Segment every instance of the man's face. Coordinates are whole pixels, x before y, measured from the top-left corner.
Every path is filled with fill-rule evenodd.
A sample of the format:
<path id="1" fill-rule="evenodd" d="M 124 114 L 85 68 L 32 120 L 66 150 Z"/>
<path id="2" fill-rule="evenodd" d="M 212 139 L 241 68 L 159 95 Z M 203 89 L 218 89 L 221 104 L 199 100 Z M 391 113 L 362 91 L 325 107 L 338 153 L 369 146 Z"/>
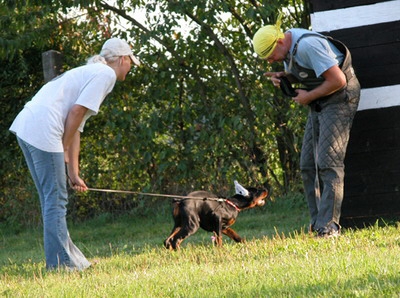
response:
<path id="1" fill-rule="evenodd" d="M 270 63 L 276 62 L 280 62 L 284 60 L 287 54 L 282 42 L 281 43 L 279 39 L 277 43 L 277 44 L 271 55 L 266 58 L 263 59 L 266 60 Z"/>

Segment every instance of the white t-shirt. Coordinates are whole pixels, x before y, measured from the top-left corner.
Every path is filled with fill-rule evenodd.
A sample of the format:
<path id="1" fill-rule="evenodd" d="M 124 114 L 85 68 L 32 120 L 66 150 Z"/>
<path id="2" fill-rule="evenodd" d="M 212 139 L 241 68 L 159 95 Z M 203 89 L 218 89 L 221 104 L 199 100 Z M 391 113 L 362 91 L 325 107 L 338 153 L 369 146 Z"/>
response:
<path id="1" fill-rule="evenodd" d="M 41 150 L 49 152 L 63 152 L 62 138 L 64 133 L 65 120 L 72 106 L 76 104 L 86 107 L 88 110 L 78 130 L 83 131 L 84 124 L 89 117 L 98 113 L 100 106 L 107 94 L 111 92 L 116 82 L 116 74 L 112 68 L 102 63 L 95 63 L 72 69 L 44 85 L 32 99 L 25 105 L 23 110 L 18 114 L 11 126 L 10 130 L 23 140 L 33 146 Z"/>

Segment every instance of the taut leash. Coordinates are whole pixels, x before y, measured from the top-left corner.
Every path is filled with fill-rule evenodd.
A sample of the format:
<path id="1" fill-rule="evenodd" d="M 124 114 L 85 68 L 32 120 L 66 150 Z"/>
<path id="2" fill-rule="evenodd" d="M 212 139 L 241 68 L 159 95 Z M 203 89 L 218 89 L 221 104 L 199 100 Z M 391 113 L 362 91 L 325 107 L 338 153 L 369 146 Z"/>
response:
<path id="1" fill-rule="evenodd" d="M 163 197 L 179 199 L 188 199 L 201 200 L 205 201 L 207 200 L 220 202 L 224 202 L 233 207 L 239 212 L 240 212 L 240 208 L 235 204 L 231 201 L 229 199 L 216 197 L 201 197 L 187 196 L 173 195 L 163 194 L 147 193 L 131 191 L 123 190 L 102 189 L 98 188 L 88 188 L 87 190 L 91 191 L 111 193 L 120 193 L 140 195 L 147 196 L 159 197 Z M 248 191 L 235 180 L 234 182 L 235 186 L 236 193 L 238 194 L 245 195 L 245 196 L 249 194 Z M 67 172 L 66 176 L 71 182 L 71 180 L 69 176 Z"/>
<path id="2" fill-rule="evenodd" d="M 159 197 L 175 198 L 184 199 L 188 199 L 207 200 L 211 200 L 223 202 L 227 201 L 227 199 L 223 198 L 217 198 L 199 197 L 187 196 L 173 195 L 163 194 L 147 193 L 131 191 L 123 190 L 102 189 L 96 188 L 88 188 L 89 191 L 103 192 L 110 193 L 120 193 L 131 194 L 148 196 Z"/>
<path id="3" fill-rule="evenodd" d="M 218 198 L 199 197 L 187 196 L 171 195 L 163 194 L 147 193 L 131 191 L 123 190 L 102 189 L 98 188 L 88 188 L 89 191 L 103 192 L 108 193 L 120 193 L 131 194 L 148 196 L 159 197 L 177 198 L 180 199 L 189 199 L 204 200 L 202 201 L 209 200 L 224 202 L 228 200 L 224 198 Z M 71 178 L 69 177 L 68 173 L 66 174 L 68 181 L 72 182 Z"/>

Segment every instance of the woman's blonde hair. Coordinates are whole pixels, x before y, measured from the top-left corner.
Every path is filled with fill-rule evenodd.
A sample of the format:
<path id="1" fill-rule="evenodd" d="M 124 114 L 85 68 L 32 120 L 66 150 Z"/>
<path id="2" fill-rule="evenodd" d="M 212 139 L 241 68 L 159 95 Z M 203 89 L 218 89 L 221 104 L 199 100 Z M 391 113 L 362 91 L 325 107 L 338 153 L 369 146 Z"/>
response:
<path id="1" fill-rule="evenodd" d="M 100 63 L 106 64 L 114 62 L 120 57 L 104 57 L 101 55 L 94 55 L 87 60 L 87 64 Z"/>

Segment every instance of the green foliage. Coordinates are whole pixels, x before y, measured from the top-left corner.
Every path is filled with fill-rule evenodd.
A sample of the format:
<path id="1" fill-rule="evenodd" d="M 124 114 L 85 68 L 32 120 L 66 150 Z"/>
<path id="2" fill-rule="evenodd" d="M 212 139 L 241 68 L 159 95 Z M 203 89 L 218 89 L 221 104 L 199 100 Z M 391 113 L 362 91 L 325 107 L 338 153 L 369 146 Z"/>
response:
<path id="1" fill-rule="evenodd" d="M 8 222 L 11 226 L 37 225 L 41 221 L 37 194 L 24 160 L 15 138 L 8 130 L 14 118 L 24 105 L 43 84 L 43 71 L 41 61 L 42 53 L 51 49 L 63 52 L 66 69 L 82 64 L 82 60 L 88 58 L 78 56 L 80 50 L 90 51 L 89 43 L 83 40 L 82 36 L 86 35 L 90 28 L 87 24 L 79 24 L 75 18 L 65 22 L 62 12 L 49 6 L 26 5 L 20 1 L 12 1 L 13 5 L 0 7 L 1 14 L 0 23 L 3 28 L 9 28 L 0 32 L 0 43 L 4 43 L 0 50 L 0 108 L 2 112 L 0 123 L 0 136 L 3 141 L 0 157 L 1 164 L 0 171 L 0 221 Z"/>
<path id="2" fill-rule="evenodd" d="M 252 50 L 251 39 L 256 30 L 263 25 L 274 22 L 280 8 L 288 6 L 285 28 L 304 24 L 303 6 L 301 1 L 254 2 L 250 1 L 214 1 L 186 1 L 115 1 L 115 7 L 103 1 L 54 1 L 50 4 L 31 2 L 6 6 L 1 8 L 7 17 L 0 19 L 0 24 L 14 23 L 8 31 L 0 34 L 0 42 L 7 44 L 0 53 L 2 63 L 12 69 L 14 61 L 25 61 L 19 65 L 25 68 L 23 73 L 2 74 L 2 81 L 15 89 L 7 89 L 14 94 L 24 93 L 14 104 L 1 100 L 11 111 L 1 124 L 10 148 L 3 148 L 7 162 L 1 170 L 1 176 L 5 176 L 0 199 L 4 201 L 11 200 L 20 195 L 13 193 L 13 180 L 6 177 L 6 173 L 14 171 L 16 181 L 20 176 L 27 180 L 28 172 L 21 166 L 16 170 L 9 164 L 22 159 L 14 139 L 6 132 L 12 120 L 28 98 L 40 87 L 42 74 L 37 59 L 35 68 L 24 60 L 26 56 L 40 59 L 40 52 L 51 49 L 64 53 L 64 70 L 83 64 L 86 58 L 98 52 L 104 40 L 111 36 L 118 36 L 131 40 L 134 52 L 141 58 L 142 66 L 133 69 L 125 82 L 118 83 L 103 105 L 99 114 L 88 121 L 82 136 L 81 169 L 82 176 L 90 187 L 176 194 L 184 194 L 194 189 L 207 189 L 226 196 L 232 193 L 234 178 L 246 185 L 268 185 L 278 194 L 300 189 L 298 161 L 305 110 L 296 106 L 263 78 L 262 73 L 270 67 L 256 57 Z M 103 196 L 97 193 L 71 196 L 71 207 L 73 218 L 84 218 L 100 212 L 134 208 L 140 204 L 140 198 L 126 198 L 119 196 Z M 0 213 L 0 221 L 10 216 Z M 12 79 L 16 75 L 20 75 L 20 81 Z M 140 10 L 143 18 L 133 12 Z M 32 187 L 31 197 L 36 197 Z"/>
<path id="3" fill-rule="evenodd" d="M 0 100 L 0 108 L 2 115 L 0 122 L 0 137 L 3 141 L 0 157 L 0 176 L 2 177 L 0 187 L 0 220 L 6 220 L 14 226 L 37 224 L 40 213 L 36 199 L 36 195 L 34 187 L 21 152 L 17 146 L 15 136 L 11 135 L 8 131 L 10 125 L 15 116 L 31 95 L 39 86 L 41 79 L 34 74 L 41 71 L 38 67 L 40 63 L 37 58 L 42 54 L 33 49 L 24 53 L 27 55 L 21 55 L 15 56 L 8 61 L 1 60 Z"/>

